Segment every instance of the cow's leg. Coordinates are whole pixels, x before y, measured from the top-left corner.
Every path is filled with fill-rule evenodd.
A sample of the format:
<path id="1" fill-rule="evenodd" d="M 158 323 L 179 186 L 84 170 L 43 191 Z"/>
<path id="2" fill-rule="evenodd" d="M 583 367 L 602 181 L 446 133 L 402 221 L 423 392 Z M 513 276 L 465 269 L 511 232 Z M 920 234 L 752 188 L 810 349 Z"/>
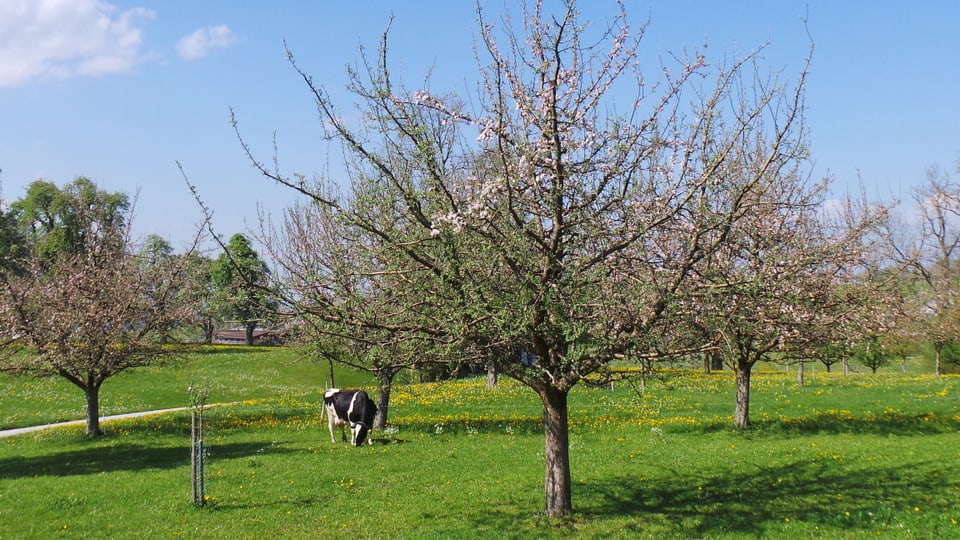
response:
<path id="1" fill-rule="evenodd" d="M 366 428 L 358 440 L 357 442 L 358 447 L 364 443 L 364 437 L 366 440 L 367 445 L 373 445 L 372 438 L 370 435 L 370 429 Z"/>
<path id="2" fill-rule="evenodd" d="M 328 421 L 328 425 L 332 444 L 336 444 L 336 441 L 334 432 L 335 420 L 334 415 L 327 411 Z"/>

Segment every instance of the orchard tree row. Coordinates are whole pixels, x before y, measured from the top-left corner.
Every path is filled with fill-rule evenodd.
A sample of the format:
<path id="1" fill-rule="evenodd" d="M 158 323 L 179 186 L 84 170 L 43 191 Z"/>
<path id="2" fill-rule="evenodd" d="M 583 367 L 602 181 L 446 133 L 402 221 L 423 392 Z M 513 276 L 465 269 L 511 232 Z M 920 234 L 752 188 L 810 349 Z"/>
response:
<path id="1" fill-rule="evenodd" d="M 250 162 L 269 180 L 303 196 L 261 239 L 274 262 L 277 295 L 323 355 L 372 371 L 380 380 L 380 427 L 386 422 L 392 377 L 406 366 L 478 364 L 522 382 L 539 396 L 543 404 L 546 515 L 563 516 L 571 511 L 567 396 L 574 386 L 614 362 L 647 361 L 702 352 L 723 359 L 736 373 L 735 425 L 748 427 L 751 370 L 760 360 L 807 361 L 868 346 L 885 347 L 935 335 L 935 348 L 955 339 L 956 270 L 950 265 L 958 239 L 951 219 L 959 209 L 956 187 L 940 182 L 918 196 L 924 223 L 916 235 L 895 237 L 890 206 L 869 201 L 862 193 L 838 194 L 828 179 L 812 178 L 804 98 L 812 52 L 794 75 L 763 66 L 764 46 L 743 56 L 707 59 L 701 50 L 672 55 L 652 66 L 639 59 L 645 25 L 631 27 L 622 3 L 606 25 L 580 21 L 574 1 L 559 7 L 538 2 L 495 20 L 478 7 L 476 94 L 436 93 L 428 75 L 416 88 L 403 83 L 418 78 L 394 72 L 387 29 L 377 49 L 360 49 L 358 60 L 347 68 L 345 85 L 354 102 L 341 103 L 287 51 L 288 58 L 318 113 L 324 138 L 346 162 L 328 164 L 320 175 L 283 171 L 251 147 L 233 116 L 238 138 Z"/>

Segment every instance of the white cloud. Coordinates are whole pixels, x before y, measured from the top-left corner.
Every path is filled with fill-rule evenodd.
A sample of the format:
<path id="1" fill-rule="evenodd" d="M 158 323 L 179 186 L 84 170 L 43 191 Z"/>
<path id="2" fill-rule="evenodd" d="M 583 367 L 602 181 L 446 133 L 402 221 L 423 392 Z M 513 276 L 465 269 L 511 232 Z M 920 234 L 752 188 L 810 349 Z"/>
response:
<path id="1" fill-rule="evenodd" d="M 142 25 L 154 17 L 152 11 L 139 7 L 120 12 L 113 6 L 100 0 L 0 0 L 0 87 L 13 87 L 44 79 L 63 79 L 76 76 L 86 76 L 126 72 L 141 59 Z"/>
<path id="2" fill-rule="evenodd" d="M 205 57 L 212 49 L 225 48 L 229 47 L 236 42 L 236 36 L 227 26 L 223 25 L 216 26 L 198 29 L 191 34 L 183 38 L 177 43 L 176 47 L 181 57 L 188 60 L 193 60 Z"/>

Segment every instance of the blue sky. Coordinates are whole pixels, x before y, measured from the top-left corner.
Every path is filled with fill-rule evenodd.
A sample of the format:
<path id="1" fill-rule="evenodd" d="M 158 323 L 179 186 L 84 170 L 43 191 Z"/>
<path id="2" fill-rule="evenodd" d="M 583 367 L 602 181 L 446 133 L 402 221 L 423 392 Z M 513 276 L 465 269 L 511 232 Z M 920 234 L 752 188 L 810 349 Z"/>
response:
<path id="1" fill-rule="evenodd" d="M 82 174 L 106 189 L 139 194 L 134 225 L 138 235 L 159 234 L 182 248 L 201 218 L 175 162 L 179 161 L 215 214 L 215 228 L 225 236 L 257 227 L 257 204 L 276 215 L 293 200 L 293 195 L 259 177 L 244 157 L 229 123 L 229 108 L 235 109 L 245 136 L 264 160 L 272 158 L 272 138 L 276 132 L 282 168 L 310 175 L 324 169 L 330 149 L 321 141 L 311 97 L 286 61 L 282 43 L 284 39 L 316 81 L 337 94 L 345 81 L 344 66 L 356 59 L 360 43 L 373 49 L 392 14 L 391 51 L 395 68 L 413 88 L 433 65 L 432 90 L 470 93 L 474 74 L 475 4 L 472 0 L 334 2 L 179 0 L 0 0 L 0 178 L 3 201 L 19 199 L 30 182 L 41 177 L 61 185 Z M 960 1 L 698 1 L 624 0 L 633 22 L 652 19 L 641 53 L 656 74 L 655 56 L 708 43 L 707 59 L 748 51 L 767 40 L 766 63 L 792 77 L 800 67 L 810 44 L 802 20 L 806 15 L 816 48 L 807 94 L 807 115 L 817 176 L 831 174 L 840 190 L 862 180 L 874 197 L 908 197 L 910 187 L 922 182 L 930 165 L 953 172 L 960 154 L 957 53 L 960 49 Z M 602 23 L 616 11 L 613 2 L 592 0 L 579 6 L 585 18 Z M 489 13 L 498 13 L 513 2 L 482 0 Z"/>

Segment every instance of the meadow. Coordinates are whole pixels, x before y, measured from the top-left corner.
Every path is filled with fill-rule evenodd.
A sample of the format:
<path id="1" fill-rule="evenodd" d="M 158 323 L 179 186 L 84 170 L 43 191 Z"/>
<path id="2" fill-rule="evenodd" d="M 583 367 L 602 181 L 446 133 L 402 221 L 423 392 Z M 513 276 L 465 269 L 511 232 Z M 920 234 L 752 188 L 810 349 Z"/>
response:
<path id="1" fill-rule="evenodd" d="M 960 538 L 960 378 L 889 372 L 877 375 L 809 373 L 804 387 L 797 387 L 794 374 L 775 369 L 761 370 L 754 377 L 750 430 L 732 430 L 733 375 L 664 369 L 642 386 L 638 380 L 575 388 L 570 399 L 574 516 L 559 521 L 542 518 L 543 440 L 538 399 L 528 390 L 506 379 L 490 390 L 478 379 L 422 384 L 402 380 L 395 386 L 388 430 L 373 432 L 374 444 L 358 448 L 332 443 L 318 409 L 328 367 L 308 361 L 290 348 L 210 351 L 178 365 L 134 371 L 104 384 L 104 413 L 187 405 L 187 385 L 210 384 L 212 402 L 231 404 L 207 409 L 206 506 L 190 504 L 188 412 L 105 422 L 106 438 L 88 439 L 79 425 L 0 439 L 0 538 L 330 538 L 344 535 L 359 538 Z M 73 417 L 83 408 L 81 392 L 59 382 L 0 377 L 2 428 Z M 337 371 L 338 386 L 371 385 L 367 375 Z"/>

